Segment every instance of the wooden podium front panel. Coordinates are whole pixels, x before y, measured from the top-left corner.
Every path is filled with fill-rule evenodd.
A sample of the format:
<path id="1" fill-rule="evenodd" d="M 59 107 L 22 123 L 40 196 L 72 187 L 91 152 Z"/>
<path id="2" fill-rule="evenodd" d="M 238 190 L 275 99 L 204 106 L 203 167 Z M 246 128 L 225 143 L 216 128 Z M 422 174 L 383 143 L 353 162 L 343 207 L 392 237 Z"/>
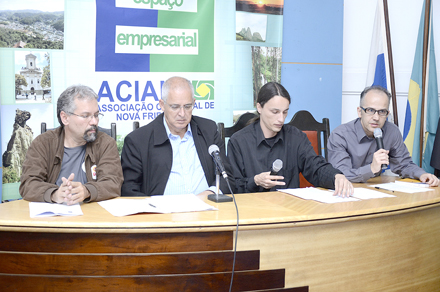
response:
<path id="1" fill-rule="evenodd" d="M 152 277 L 144 276 L 112 278 L 96 277 L 73 277 L 69 278 L 52 276 L 53 277 L 26 276 L 18 278 L 19 277 L 0 275 L 0 282 L 4 291 L 28 291 L 37 292 L 42 291 L 46 292 L 71 291 L 151 291 L 160 292 L 179 291 L 204 292 L 208 291 L 225 292 L 229 291 L 229 286 L 231 277 L 231 273 L 218 273 L 216 274 L 207 274 L 176 276 L 172 276 Z M 308 287 L 284 288 L 284 270 L 275 270 L 271 271 L 245 271 L 235 273 L 232 291 L 242 291 L 299 292 L 309 292 Z"/>
<path id="2" fill-rule="evenodd" d="M 39 232 L 13 232 L 1 231 L 0 251 L 43 252 L 86 253 L 144 253 L 177 252 L 212 251 L 227 250 L 231 250 L 233 247 L 232 231 L 214 232 L 160 233 L 67 233 Z"/>
<path id="3" fill-rule="evenodd" d="M 193 291 L 197 292 L 216 291 L 228 291 L 231 278 L 231 273 L 216 273 L 212 274 L 175 275 L 159 276 L 103 277 L 58 276 L 54 275 L 48 276 L 13 276 L 0 274 L 0 282 L 4 291 L 30 291 L 35 292 L 42 291 L 46 292 L 51 291 L 142 291 L 153 291 L 157 292 L 182 291 Z M 232 291 L 244 291 L 263 290 L 284 287 L 284 270 L 272 270 L 270 271 L 244 271 L 235 273 L 233 287 Z"/>
<path id="4" fill-rule="evenodd" d="M 238 250 L 248 250 L 258 248 L 260 252 L 260 269 L 266 270 L 281 266 L 286 269 L 286 287 L 308 285 L 311 291 L 337 292 L 342 291 L 382 291 L 391 292 L 414 291 L 425 292 L 440 291 L 440 206 L 421 210 L 380 217 L 373 217 L 349 221 L 300 227 L 258 230 L 245 230 L 239 233 Z"/>
<path id="5" fill-rule="evenodd" d="M 230 285 L 234 254 L 233 249 L 233 233 L 229 231 L 218 232 L 158 233 L 133 234 L 129 233 L 64 233 L 0 231 L 0 287 L 6 291 L 228 291 Z M 238 251 L 235 260 L 233 291 L 243 291 L 277 289 L 281 291 L 308 292 L 308 287 L 285 289 L 285 269 L 259 270 L 260 251 Z"/>
<path id="6" fill-rule="evenodd" d="M 0 252 L 0 258 L 2 263 L 0 266 L 0 273 L 21 274 L 48 275 L 52 274 L 57 275 L 93 276 L 126 275 L 155 275 L 178 274 L 203 273 L 226 272 L 231 271 L 233 262 L 233 251 L 224 251 L 220 252 L 153 254 L 119 254 L 73 254 Z M 235 270 L 238 271 L 259 269 L 259 251 L 241 251 L 237 252 Z"/>

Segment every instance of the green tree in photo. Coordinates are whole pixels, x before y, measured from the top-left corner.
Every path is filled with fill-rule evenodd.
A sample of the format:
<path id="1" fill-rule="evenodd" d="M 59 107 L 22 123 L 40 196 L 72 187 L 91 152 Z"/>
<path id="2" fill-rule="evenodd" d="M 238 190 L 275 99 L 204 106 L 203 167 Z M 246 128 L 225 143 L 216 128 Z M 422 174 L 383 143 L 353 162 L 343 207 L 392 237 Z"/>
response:
<path id="1" fill-rule="evenodd" d="M 44 89 L 45 88 L 51 87 L 50 66 L 50 57 L 48 53 L 45 53 L 45 56 L 44 56 L 48 64 L 43 68 L 43 72 L 41 81 L 41 85 Z"/>
<path id="2" fill-rule="evenodd" d="M 64 32 L 64 18 L 61 19 L 53 23 L 52 26 L 53 27 L 57 30 L 60 31 Z"/>
<path id="3" fill-rule="evenodd" d="M 252 46 L 252 60 L 253 80 L 253 93 L 254 99 L 253 97 L 254 102 L 254 106 L 256 106 L 256 102 L 258 93 L 260 88 L 262 87 L 261 72 L 262 67 L 261 62 L 262 56 L 261 51 L 261 47 L 257 46 Z"/>
<path id="4" fill-rule="evenodd" d="M 124 143 L 125 136 L 117 135 L 117 140 L 116 140 L 118 152 L 119 152 L 119 156 L 121 156 L 122 150 Z"/>
<path id="5" fill-rule="evenodd" d="M 261 87 L 268 82 L 280 82 L 281 78 L 281 62 L 282 48 L 276 47 L 264 47 L 252 46 L 252 60 L 253 84 L 254 106 L 256 106 L 256 102 L 258 93 Z"/>
<path id="6" fill-rule="evenodd" d="M 3 184 L 10 183 L 20 182 L 20 178 L 17 174 L 15 170 L 11 167 L 3 167 L 3 173 L 2 182 Z"/>
<path id="7" fill-rule="evenodd" d="M 26 80 L 23 76 L 19 74 L 15 74 L 15 93 L 17 96 L 22 89 L 21 85 L 22 86 L 28 86 L 28 84 Z"/>

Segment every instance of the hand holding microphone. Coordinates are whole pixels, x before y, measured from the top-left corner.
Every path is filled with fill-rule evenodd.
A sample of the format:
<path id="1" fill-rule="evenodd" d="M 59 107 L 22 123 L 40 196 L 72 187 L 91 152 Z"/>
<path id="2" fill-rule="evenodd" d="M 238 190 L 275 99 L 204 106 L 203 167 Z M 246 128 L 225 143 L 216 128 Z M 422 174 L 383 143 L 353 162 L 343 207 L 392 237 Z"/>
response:
<path id="1" fill-rule="evenodd" d="M 279 171 L 280 171 L 283 166 L 283 162 L 279 159 L 277 159 L 273 162 L 271 170 L 270 175 L 277 175 Z"/>
<path id="2" fill-rule="evenodd" d="M 270 171 L 268 172 L 264 172 L 254 176 L 254 180 L 257 186 L 261 186 L 265 189 L 270 189 L 275 186 L 278 185 L 285 185 L 285 182 L 281 181 L 278 181 L 279 178 L 281 180 L 285 178 L 282 176 L 278 176 L 277 175 L 283 166 L 283 162 L 279 159 L 276 159 L 273 163 Z M 272 177 L 277 176 L 276 178 Z"/>
<path id="3" fill-rule="evenodd" d="M 374 136 L 376 140 L 377 148 L 378 149 L 384 149 L 383 138 L 382 130 L 380 128 L 376 128 L 374 131 Z M 387 164 L 383 163 L 380 168 L 382 170 L 386 169 L 388 167 Z M 377 157 L 376 152 L 373 160 L 374 163 L 374 159 L 381 159 Z M 388 150 L 386 153 L 387 156 L 388 152 Z M 375 173 L 373 170 L 372 168 L 373 173 Z M 388 156 L 387 157 L 388 159 Z M 373 169 L 373 166 L 372 167 Z"/>

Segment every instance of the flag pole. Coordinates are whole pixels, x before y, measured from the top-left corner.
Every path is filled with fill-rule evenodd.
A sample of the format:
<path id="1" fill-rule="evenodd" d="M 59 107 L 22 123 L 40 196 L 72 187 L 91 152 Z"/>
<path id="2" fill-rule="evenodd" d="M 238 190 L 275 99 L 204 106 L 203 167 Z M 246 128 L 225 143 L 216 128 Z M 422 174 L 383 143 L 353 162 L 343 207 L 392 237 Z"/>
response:
<path id="1" fill-rule="evenodd" d="M 425 0 L 425 10 L 424 27 L 423 50 L 422 76 L 422 84 L 421 107 L 421 112 L 420 129 L 419 158 L 419 166 L 422 167 L 424 133 L 425 98 L 426 94 L 426 81 L 427 61 L 428 47 L 430 20 L 430 12 L 431 4 L 430 6 L 431 0 Z"/>
<path id="2" fill-rule="evenodd" d="M 394 70 L 393 63 L 392 48 L 391 44 L 390 27 L 389 22 L 388 9 L 387 0 L 383 0 L 385 26 L 387 43 L 387 47 L 389 63 L 390 81 L 390 90 L 392 97 L 393 117 L 395 125 L 399 126 L 398 125 L 398 118 L 397 107 L 396 96 L 395 87 Z"/>

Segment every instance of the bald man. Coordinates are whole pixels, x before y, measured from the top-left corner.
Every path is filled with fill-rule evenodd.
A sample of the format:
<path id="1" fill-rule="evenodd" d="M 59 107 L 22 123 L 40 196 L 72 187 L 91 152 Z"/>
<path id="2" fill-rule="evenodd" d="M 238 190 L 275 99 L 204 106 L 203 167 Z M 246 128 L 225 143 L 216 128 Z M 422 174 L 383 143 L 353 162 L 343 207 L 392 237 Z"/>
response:
<path id="1" fill-rule="evenodd" d="M 130 133 L 125 139 L 121 157 L 124 179 L 122 190 L 122 196 L 139 196 L 187 194 L 206 195 L 215 193 L 215 166 L 212 158 L 208 152 L 209 146 L 213 144 L 218 146 L 227 172 L 230 176 L 230 167 L 226 157 L 224 144 L 217 130 L 216 123 L 211 120 L 191 115 L 195 103 L 194 94 L 194 87 L 190 81 L 181 77 L 171 77 L 162 85 L 162 98 L 159 103 L 163 113 L 150 123 Z M 230 193 L 226 183 L 222 178 L 220 188 L 223 193 Z"/>

